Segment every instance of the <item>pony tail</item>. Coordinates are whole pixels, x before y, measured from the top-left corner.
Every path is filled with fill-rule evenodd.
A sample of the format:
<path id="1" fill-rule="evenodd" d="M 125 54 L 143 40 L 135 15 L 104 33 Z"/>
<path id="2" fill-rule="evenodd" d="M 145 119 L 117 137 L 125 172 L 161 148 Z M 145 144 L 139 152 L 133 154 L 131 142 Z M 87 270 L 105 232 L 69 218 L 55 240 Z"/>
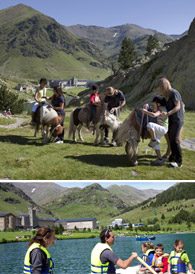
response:
<path id="1" fill-rule="evenodd" d="M 74 123 L 73 114 L 74 111 L 72 111 L 70 116 L 69 127 L 69 132 L 68 137 L 70 138 L 73 132 Z"/>
<path id="2" fill-rule="evenodd" d="M 51 234 L 53 231 L 52 229 L 43 227 L 39 229 L 34 237 L 31 238 L 28 245 L 28 249 L 33 243 L 38 243 L 42 246 L 45 246 L 44 238 L 50 238 Z"/>
<path id="3" fill-rule="evenodd" d="M 152 243 L 150 243 L 150 249 L 154 249 L 154 244 Z"/>

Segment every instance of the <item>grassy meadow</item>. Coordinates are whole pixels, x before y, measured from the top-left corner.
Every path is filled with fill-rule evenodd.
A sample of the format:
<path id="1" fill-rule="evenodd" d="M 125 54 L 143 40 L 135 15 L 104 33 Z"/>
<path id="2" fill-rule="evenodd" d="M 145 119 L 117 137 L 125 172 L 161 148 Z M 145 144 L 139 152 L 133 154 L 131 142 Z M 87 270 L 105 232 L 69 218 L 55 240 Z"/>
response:
<path id="1" fill-rule="evenodd" d="M 31 239 L 30 238 L 34 236 L 34 235 L 33 231 L 5 231 L 7 232 L 0 231 L 0 244 L 3 243 L 22 241 L 23 242 L 27 242 Z M 99 229 L 95 231 L 89 232 L 76 231 L 70 232 L 65 232 L 61 235 L 56 235 L 56 237 L 58 240 L 71 239 L 84 239 L 98 237 L 100 233 Z"/>
<path id="2" fill-rule="evenodd" d="M 65 139 L 64 144 L 59 144 L 51 143 L 47 145 L 43 145 L 40 132 L 37 138 L 33 138 L 34 129 L 27 124 L 30 122 L 30 116 L 25 115 L 26 119 L 21 128 L 11 129 L 0 127 L 0 147 L 1 151 L 0 168 L 0 176 L 1 180 L 75 180 L 168 180 L 193 180 L 195 176 L 195 152 L 183 149 L 183 167 L 177 170 L 168 168 L 166 163 L 163 167 L 155 167 L 150 165 L 150 162 L 156 158 L 152 149 L 148 147 L 149 140 L 141 141 L 139 145 L 139 158 L 138 156 L 139 165 L 135 167 L 130 167 L 127 158 L 124 147 L 94 146 L 94 142 L 95 136 L 85 128 L 83 128 L 84 143 L 79 141 L 76 145 L 68 137 L 69 117 L 72 109 L 66 109 L 65 130 Z M 185 112 L 185 123 L 183 133 L 183 138 L 194 138 L 195 134 L 194 124 L 195 116 L 195 112 Z M 131 110 L 125 109 L 121 114 L 121 121 L 127 117 Z M 162 137 L 161 146 L 161 150 L 163 154 L 166 149 L 165 139 Z M 0 121 L 1 125 L 4 122 Z"/>

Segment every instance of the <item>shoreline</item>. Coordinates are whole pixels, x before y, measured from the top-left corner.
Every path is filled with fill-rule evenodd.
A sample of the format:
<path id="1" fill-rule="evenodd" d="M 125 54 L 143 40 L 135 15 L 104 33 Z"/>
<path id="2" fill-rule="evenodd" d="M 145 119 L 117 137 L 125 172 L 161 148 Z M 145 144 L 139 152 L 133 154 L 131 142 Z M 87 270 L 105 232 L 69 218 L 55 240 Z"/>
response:
<path id="1" fill-rule="evenodd" d="M 99 232 L 90 233 L 80 232 L 76 232 L 70 235 L 56 235 L 57 240 L 63 240 L 82 239 L 86 239 L 99 238 Z M 0 239 L 0 244 L 10 243 L 21 242 L 27 242 L 35 235 L 24 235 L 26 234 L 19 236 L 18 235 L 14 236 L 19 238 L 5 238 Z M 177 231 L 175 232 L 167 233 L 161 232 L 163 233 L 154 233 L 150 234 L 144 233 L 137 234 L 140 235 L 145 235 L 149 236 L 156 235 L 154 236 L 160 235 L 179 234 L 195 234 L 195 232 L 191 231 L 181 232 Z M 113 231 L 113 232 L 115 235 L 115 237 L 136 237 L 136 234 L 134 233 L 129 233 L 127 232 L 121 233 Z M 15 233 L 20 234 L 17 232 L 3 232 L 6 233 Z M 0 235 L 1 237 L 1 233 L 0 231 Z"/>

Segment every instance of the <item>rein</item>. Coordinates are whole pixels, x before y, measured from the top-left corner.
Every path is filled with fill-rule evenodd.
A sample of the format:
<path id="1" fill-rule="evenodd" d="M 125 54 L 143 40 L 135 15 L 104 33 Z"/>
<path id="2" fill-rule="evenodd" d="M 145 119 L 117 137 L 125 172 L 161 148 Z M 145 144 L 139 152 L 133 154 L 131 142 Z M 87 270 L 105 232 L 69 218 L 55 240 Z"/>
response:
<path id="1" fill-rule="evenodd" d="M 143 125 L 144 115 L 145 115 L 142 111 L 142 115 L 140 127 L 138 138 L 139 142 L 140 140 L 140 138 Z M 149 105 L 147 104 L 146 104 L 142 107 L 147 110 L 149 109 Z M 147 123 L 148 124 L 149 119 L 147 114 L 146 113 Z"/>

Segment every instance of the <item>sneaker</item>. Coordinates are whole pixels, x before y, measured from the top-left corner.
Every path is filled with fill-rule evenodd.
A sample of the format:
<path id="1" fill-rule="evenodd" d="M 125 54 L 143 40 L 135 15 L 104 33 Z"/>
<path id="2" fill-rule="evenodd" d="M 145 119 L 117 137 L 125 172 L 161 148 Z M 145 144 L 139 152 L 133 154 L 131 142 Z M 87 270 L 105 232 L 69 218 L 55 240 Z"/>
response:
<path id="1" fill-rule="evenodd" d="M 164 159 L 160 158 L 162 159 L 158 158 L 150 163 L 152 164 L 150 165 L 156 166 L 160 166 L 164 165 Z"/>
<path id="2" fill-rule="evenodd" d="M 109 138 L 108 137 L 104 137 L 104 142 L 105 144 L 109 144 Z"/>
<path id="3" fill-rule="evenodd" d="M 160 143 L 156 138 L 155 140 L 151 140 L 149 144 L 147 145 L 150 147 L 154 147 L 158 144 Z"/>
<path id="4" fill-rule="evenodd" d="M 56 143 L 60 144 L 64 142 L 61 140 L 56 140 L 55 143 Z"/>
<path id="5" fill-rule="evenodd" d="M 109 145 L 115 147 L 117 145 L 116 142 L 117 141 L 112 140 L 111 144 Z"/>
<path id="6" fill-rule="evenodd" d="M 182 164 L 175 162 L 171 162 L 169 166 L 169 167 L 174 168 L 182 167 Z"/>

